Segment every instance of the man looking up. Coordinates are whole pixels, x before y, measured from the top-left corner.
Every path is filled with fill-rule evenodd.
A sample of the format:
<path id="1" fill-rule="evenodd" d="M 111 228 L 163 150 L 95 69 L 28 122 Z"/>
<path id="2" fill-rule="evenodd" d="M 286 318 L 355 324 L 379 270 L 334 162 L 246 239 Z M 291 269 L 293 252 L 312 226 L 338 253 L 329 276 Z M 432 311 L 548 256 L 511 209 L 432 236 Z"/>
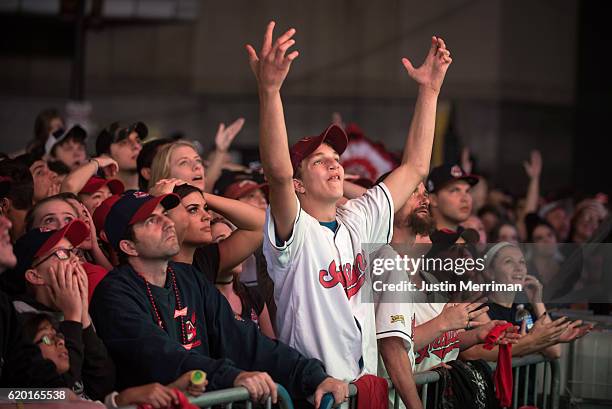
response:
<path id="1" fill-rule="evenodd" d="M 297 51 L 287 52 L 294 42 L 295 29 L 288 30 L 273 42 L 274 21 L 267 28 L 259 55 L 251 45 L 247 45 L 250 65 L 257 79 L 260 102 L 260 154 L 265 174 L 269 184 L 270 203 L 265 231 L 264 250 L 270 275 L 275 283 L 275 297 L 278 307 L 277 323 L 279 338 L 308 356 L 321 359 L 334 376 L 349 381 L 355 380 L 363 374 L 377 374 L 377 350 L 373 303 L 362 302 L 360 290 L 366 280 L 364 243 L 387 243 L 391 240 L 394 208 L 402 206 L 428 171 L 433 140 L 437 99 L 447 69 L 451 62 L 450 55 L 442 38 L 432 37 L 430 50 L 422 66 L 415 69 L 408 59 L 401 59 L 408 73 L 419 85 L 419 93 L 411 126 L 407 136 L 402 162 L 386 179 L 359 198 L 351 200 L 338 209 L 335 204 L 343 195 L 344 171 L 338 159 L 347 145 L 347 136 L 339 126 L 332 125 L 318 136 L 303 138 L 289 149 L 280 90 L 292 62 L 299 56 Z"/>
<path id="2" fill-rule="evenodd" d="M 189 264 L 171 262 L 171 258 L 179 253 L 180 245 L 174 223 L 166 214 L 181 202 L 176 194 L 166 194 L 155 197 L 139 191 L 125 193 L 112 207 L 107 216 L 104 229 L 108 241 L 120 254 L 121 265 L 109 273 L 96 289 L 91 306 L 95 326 L 118 365 L 118 382 L 121 388 L 153 382 L 169 383 L 187 371 L 198 369 L 207 371 L 208 391 L 242 385 L 250 392 L 252 399 L 259 401 L 271 396 L 276 401 L 276 381 L 284 385 L 292 395 L 304 397 L 314 393 L 319 399 L 325 392 L 332 392 L 338 401 L 349 390 L 346 384 L 328 376 L 319 361 L 306 358 L 293 349 L 263 336 L 252 322 L 237 321 L 227 301 L 203 275 Z"/>

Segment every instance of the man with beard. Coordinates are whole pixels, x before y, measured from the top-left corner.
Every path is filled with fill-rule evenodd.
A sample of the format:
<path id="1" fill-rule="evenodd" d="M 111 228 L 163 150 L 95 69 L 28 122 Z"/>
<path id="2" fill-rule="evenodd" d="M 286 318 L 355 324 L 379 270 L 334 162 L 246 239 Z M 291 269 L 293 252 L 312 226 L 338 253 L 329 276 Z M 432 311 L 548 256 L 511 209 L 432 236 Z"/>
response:
<path id="1" fill-rule="evenodd" d="M 423 365 L 432 366 L 431 361 L 419 356 L 422 350 L 437 342 L 448 341 L 448 356 L 437 364 L 457 357 L 459 351 L 481 341 L 491 328 L 493 323 L 477 330 L 467 331 L 460 338 L 457 334 L 456 330 L 479 325 L 474 319 L 488 310 L 488 307 L 475 311 L 482 303 L 447 304 L 430 302 L 422 291 L 395 293 L 384 292 L 376 299 L 376 327 L 380 353 L 387 372 L 401 397 L 409 388 L 415 366 L 420 371 L 425 370 Z M 416 257 L 427 249 L 424 243 L 431 243 L 429 236 L 434 231 L 435 223 L 429 211 L 429 196 L 422 182 L 413 193 L 405 205 L 396 212 L 393 236 L 391 244 L 380 249 L 372 258 L 392 259 L 398 256 Z M 380 277 L 383 282 L 397 283 L 408 278 L 419 289 L 424 278 L 422 270 L 416 271 L 395 271 L 386 272 L 387 276 Z M 409 346 L 404 338 L 396 335 L 402 329 L 397 326 L 398 321 L 410 322 L 410 336 L 412 341 Z M 511 335 L 507 335 L 502 342 L 514 342 Z M 431 319 L 422 319 L 426 315 Z M 439 305 L 439 309 L 432 308 Z"/>
<path id="2" fill-rule="evenodd" d="M 427 189 L 430 194 L 430 200 L 431 212 L 438 230 L 448 230 L 457 231 L 459 225 L 467 220 L 471 214 L 472 206 L 472 198 L 470 194 L 470 188 L 478 183 L 478 177 L 467 173 L 458 165 L 445 164 L 432 169 L 427 179 Z"/>

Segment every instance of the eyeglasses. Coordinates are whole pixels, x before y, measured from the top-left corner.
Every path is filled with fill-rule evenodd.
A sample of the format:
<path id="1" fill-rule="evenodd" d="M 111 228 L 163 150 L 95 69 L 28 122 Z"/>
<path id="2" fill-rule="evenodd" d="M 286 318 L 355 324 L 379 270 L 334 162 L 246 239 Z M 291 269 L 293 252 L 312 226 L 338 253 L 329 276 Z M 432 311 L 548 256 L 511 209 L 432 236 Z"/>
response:
<path id="1" fill-rule="evenodd" d="M 81 249 L 75 248 L 68 249 L 64 248 L 57 248 L 50 254 L 41 260 L 40 260 L 35 264 L 32 265 L 33 268 L 38 266 L 44 262 L 52 257 L 56 257 L 60 260 L 68 260 L 71 254 L 76 255 L 74 256 L 80 257 L 82 253 Z"/>
<path id="2" fill-rule="evenodd" d="M 44 344 L 48 346 L 55 345 L 61 340 L 61 341 L 65 341 L 65 337 L 64 334 L 60 333 L 54 333 L 56 334 L 47 335 L 43 335 L 40 340 L 35 342 L 36 345 Z"/>

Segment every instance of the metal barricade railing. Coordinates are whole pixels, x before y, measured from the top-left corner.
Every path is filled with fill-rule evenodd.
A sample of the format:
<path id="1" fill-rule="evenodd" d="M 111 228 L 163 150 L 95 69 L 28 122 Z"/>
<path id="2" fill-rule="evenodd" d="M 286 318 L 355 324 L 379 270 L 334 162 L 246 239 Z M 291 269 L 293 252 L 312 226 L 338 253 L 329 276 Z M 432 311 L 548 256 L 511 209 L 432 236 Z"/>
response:
<path id="1" fill-rule="evenodd" d="M 201 408 L 206 409 L 210 408 L 214 406 L 226 409 L 231 409 L 235 403 L 244 403 L 245 409 L 251 409 L 254 403 L 250 400 L 250 396 L 246 388 L 242 387 L 237 387 L 215 391 L 206 392 L 199 396 L 190 398 L 189 401 L 193 404 Z M 286 389 L 281 385 L 277 383 L 278 399 L 278 405 L 280 409 L 293 409 L 294 407 L 290 396 Z M 272 409 L 272 404 L 271 398 L 268 398 L 265 404 L 265 409 Z M 124 406 L 119 409 L 136 409 L 136 406 Z"/>
<path id="2" fill-rule="evenodd" d="M 534 354 L 518 358 L 513 358 L 512 362 L 513 372 L 513 393 L 512 408 L 516 409 L 520 406 L 531 404 L 543 409 L 555 409 L 559 408 L 560 388 L 560 366 L 558 360 L 550 360 L 539 354 Z M 424 408 L 435 408 L 437 405 L 439 373 L 432 371 L 414 373 L 415 384 L 422 385 L 420 396 Z M 357 388 L 353 384 L 349 384 L 349 398 L 348 407 L 352 409 L 356 407 Z M 399 408 L 401 399 L 390 381 L 387 380 L 389 389 L 393 396 L 392 400 L 394 409 Z M 334 400 L 332 394 L 326 394 L 322 400 L 321 409 L 329 409 L 333 407 Z M 537 380 L 537 373 L 542 370 L 540 389 L 537 382 L 534 386 L 530 381 L 530 371 L 536 371 L 534 376 Z M 429 387 L 435 387 L 434 402 L 429 402 Z M 533 385 L 534 396 L 530 396 L 529 389 Z M 496 363 L 491 362 L 490 367 L 495 370 Z M 522 382 L 522 396 L 518 396 Z M 523 375 L 520 368 L 526 368 Z M 536 405 L 539 399 L 541 406 Z M 542 391 L 538 397 L 538 390 Z M 550 378 L 548 372 L 550 366 Z"/>

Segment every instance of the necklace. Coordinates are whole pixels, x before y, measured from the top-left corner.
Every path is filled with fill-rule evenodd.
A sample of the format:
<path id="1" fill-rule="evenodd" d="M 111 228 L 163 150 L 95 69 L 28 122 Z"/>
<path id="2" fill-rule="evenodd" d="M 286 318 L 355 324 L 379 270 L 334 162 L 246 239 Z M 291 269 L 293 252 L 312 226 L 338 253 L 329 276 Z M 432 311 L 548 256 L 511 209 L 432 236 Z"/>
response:
<path id="1" fill-rule="evenodd" d="M 183 307 L 180 296 L 175 274 L 172 268 L 168 266 L 168 271 L 172 282 L 172 286 L 174 291 L 176 308 L 174 314 L 174 319 L 179 318 L 181 329 L 181 340 L 183 345 L 188 344 L 185 327 L 185 323 L 184 318 L 187 313 L 187 309 Z M 145 284 L 148 297 L 153 309 L 157 324 L 161 329 L 167 332 L 167 329 L 160 314 L 156 304 L 148 281 L 140 274 L 138 274 L 143 280 Z"/>

